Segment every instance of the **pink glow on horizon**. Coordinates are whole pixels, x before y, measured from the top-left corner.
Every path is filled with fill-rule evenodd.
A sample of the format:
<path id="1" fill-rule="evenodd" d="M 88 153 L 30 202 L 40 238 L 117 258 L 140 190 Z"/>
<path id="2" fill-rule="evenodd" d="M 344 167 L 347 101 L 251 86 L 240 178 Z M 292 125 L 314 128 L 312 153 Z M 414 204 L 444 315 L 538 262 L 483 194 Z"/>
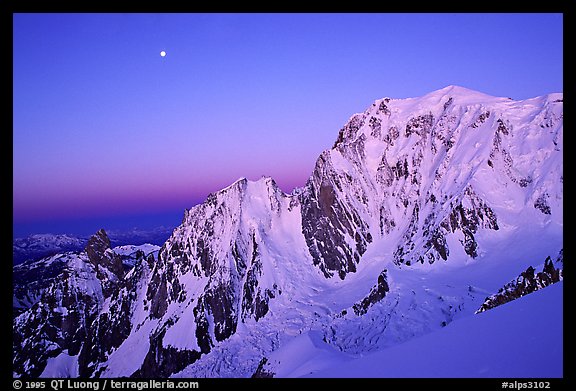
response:
<path id="1" fill-rule="evenodd" d="M 235 170 L 228 173 L 222 172 L 215 175 L 208 171 L 203 175 L 197 174 L 188 178 L 175 176 L 171 177 L 164 175 L 142 178 L 133 177 L 123 182 L 113 177 L 81 182 L 83 186 L 75 186 L 73 182 L 60 183 L 55 186 L 47 186 L 43 183 L 32 185 L 23 191 L 14 189 L 13 217 L 15 222 L 20 222 L 63 217 L 94 217 L 100 215 L 135 213 L 147 213 L 172 209 L 189 208 L 204 201 L 209 193 L 216 192 L 228 186 L 241 177 L 245 177 L 250 180 L 257 180 L 264 175 L 272 177 L 284 192 L 289 193 L 295 188 L 304 186 L 311 172 L 302 168 L 290 167 L 279 171 L 276 176 L 265 173 L 257 175 L 237 175 Z"/>

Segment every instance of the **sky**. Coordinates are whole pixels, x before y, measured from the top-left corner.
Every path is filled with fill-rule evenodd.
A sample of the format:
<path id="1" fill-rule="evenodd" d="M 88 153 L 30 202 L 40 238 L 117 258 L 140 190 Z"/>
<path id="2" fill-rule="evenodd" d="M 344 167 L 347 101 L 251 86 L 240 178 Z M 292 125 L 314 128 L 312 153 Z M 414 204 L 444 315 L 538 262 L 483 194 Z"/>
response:
<path id="1" fill-rule="evenodd" d="M 13 14 L 13 236 L 18 237 L 36 233 L 90 234 L 103 227 L 114 229 L 180 225 L 184 209 L 202 202 L 208 194 L 224 188 L 242 176 L 255 181 L 264 175 L 271 176 L 286 193 L 305 184 L 320 153 L 333 145 L 340 129 L 353 114 L 364 111 L 375 99 L 417 97 L 449 85 L 458 85 L 491 95 L 525 99 L 563 90 L 563 14 L 282 14 L 54 14 Z"/>

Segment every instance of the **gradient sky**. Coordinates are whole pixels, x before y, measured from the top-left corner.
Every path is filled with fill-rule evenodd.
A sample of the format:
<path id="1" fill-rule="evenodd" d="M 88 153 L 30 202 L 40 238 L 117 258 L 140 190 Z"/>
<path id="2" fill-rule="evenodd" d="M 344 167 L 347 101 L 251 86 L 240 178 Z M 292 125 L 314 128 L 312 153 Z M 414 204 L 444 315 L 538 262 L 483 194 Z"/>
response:
<path id="1" fill-rule="evenodd" d="M 14 14 L 13 21 L 13 220 L 15 237 L 40 232 L 90 233 L 100 228 L 180 224 L 184 209 L 203 201 L 207 195 L 242 177 L 255 180 L 264 175 L 272 176 L 286 193 L 305 183 L 320 152 L 332 146 L 339 130 L 353 113 L 364 111 L 375 99 L 417 97 L 454 83 L 492 95 L 523 99 L 563 90 L 563 14 Z"/>

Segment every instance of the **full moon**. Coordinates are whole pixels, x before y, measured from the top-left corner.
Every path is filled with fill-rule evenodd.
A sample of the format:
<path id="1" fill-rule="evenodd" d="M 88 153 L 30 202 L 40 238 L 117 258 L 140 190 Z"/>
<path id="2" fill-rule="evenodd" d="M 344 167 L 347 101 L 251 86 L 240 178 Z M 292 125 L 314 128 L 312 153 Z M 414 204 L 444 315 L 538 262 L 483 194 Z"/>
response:
<path id="1" fill-rule="evenodd" d="M 165 51 L 161 51 L 160 54 L 161 57 L 165 57 L 166 56 L 166 52 Z"/>

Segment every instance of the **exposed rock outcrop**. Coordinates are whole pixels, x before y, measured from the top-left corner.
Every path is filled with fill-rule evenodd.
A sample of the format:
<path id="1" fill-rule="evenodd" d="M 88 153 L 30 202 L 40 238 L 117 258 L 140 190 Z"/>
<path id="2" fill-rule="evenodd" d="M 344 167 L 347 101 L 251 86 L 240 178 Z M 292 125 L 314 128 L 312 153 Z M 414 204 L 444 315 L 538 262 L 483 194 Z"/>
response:
<path id="1" fill-rule="evenodd" d="M 515 279 L 506 284 L 495 294 L 487 298 L 476 313 L 480 313 L 514 300 L 531 293 L 544 288 L 563 279 L 563 251 L 561 251 L 554 263 L 550 257 L 546 258 L 542 271 L 536 272 L 535 268 L 530 266 Z M 556 263 L 556 268 L 553 264 Z"/>

